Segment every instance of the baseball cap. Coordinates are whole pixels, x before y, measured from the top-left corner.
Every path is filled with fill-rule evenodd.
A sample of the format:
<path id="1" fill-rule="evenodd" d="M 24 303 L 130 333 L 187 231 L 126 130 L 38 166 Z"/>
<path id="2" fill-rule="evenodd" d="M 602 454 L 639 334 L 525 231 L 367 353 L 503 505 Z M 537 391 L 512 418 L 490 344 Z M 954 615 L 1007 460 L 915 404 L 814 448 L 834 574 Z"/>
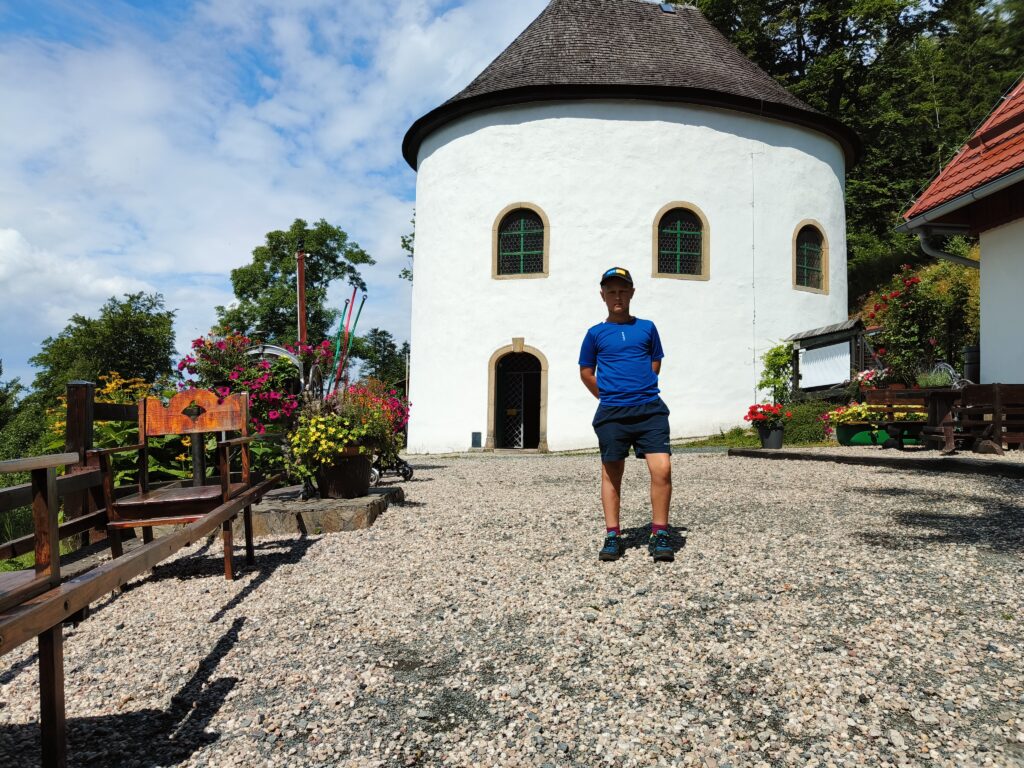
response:
<path id="1" fill-rule="evenodd" d="M 600 283 L 602 285 L 610 279 L 615 278 L 622 279 L 632 286 L 633 282 L 632 278 L 628 270 L 620 267 L 613 267 L 603 272 Z"/>

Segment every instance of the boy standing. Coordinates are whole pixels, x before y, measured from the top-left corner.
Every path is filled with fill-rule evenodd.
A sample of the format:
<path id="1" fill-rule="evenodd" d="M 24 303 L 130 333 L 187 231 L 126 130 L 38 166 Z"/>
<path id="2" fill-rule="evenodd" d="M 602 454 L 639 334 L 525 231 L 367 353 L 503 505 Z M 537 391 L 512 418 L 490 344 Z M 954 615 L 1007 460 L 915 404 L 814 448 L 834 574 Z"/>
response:
<path id="1" fill-rule="evenodd" d="M 587 388 L 600 402 L 592 423 L 599 440 L 602 463 L 601 495 L 607 533 L 598 557 L 602 560 L 616 560 L 624 554 L 619 523 L 622 477 L 629 448 L 633 446 L 636 457 L 646 459 L 651 478 L 652 530 L 648 550 L 655 561 L 673 561 L 674 553 L 668 533 L 668 512 L 671 495 L 671 451 L 668 420 L 669 410 L 659 396 L 658 376 L 664 354 L 654 322 L 631 317 L 629 310 L 634 291 L 631 275 L 625 268 L 613 267 L 601 276 L 601 296 L 608 309 L 608 318 L 587 331 L 581 349 L 579 362 L 581 379 Z"/>

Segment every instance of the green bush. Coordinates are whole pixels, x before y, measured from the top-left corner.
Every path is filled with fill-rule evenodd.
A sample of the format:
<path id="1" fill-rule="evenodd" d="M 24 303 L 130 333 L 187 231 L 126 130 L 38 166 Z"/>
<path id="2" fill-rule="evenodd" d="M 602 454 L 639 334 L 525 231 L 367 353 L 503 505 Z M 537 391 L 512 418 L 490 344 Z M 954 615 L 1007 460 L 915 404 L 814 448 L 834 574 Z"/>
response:
<path id="1" fill-rule="evenodd" d="M 797 403 L 791 403 L 785 407 L 794 415 L 786 424 L 785 431 L 785 440 L 786 444 L 824 442 L 828 440 L 825 431 L 824 424 L 820 419 L 821 415 L 828 412 L 833 406 L 830 402 L 813 400 Z"/>

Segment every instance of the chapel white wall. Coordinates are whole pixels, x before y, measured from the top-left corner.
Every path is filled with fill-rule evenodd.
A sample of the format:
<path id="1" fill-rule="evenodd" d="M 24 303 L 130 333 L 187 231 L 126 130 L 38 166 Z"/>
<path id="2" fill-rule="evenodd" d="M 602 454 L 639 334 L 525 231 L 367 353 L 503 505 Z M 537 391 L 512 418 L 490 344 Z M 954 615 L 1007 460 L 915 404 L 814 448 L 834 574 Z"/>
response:
<path id="1" fill-rule="evenodd" d="M 754 396 L 761 354 L 789 334 L 845 320 L 847 303 L 843 153 L 837 144 L 823 135 L 791 125 L 732 112 L 681 105 L 634 102 L 572 102 L 507 108 L 465 117 L 430 134 L 420 150 L 417 189 L 417 229 L 412 307 L 410 452 L 467 450 L 473 431 L 487 433 L 488 359 L 518 336 L 544 353 L 549 361 L 547 439 L 551 451 L 597 445 L 590 423 L 596 403 L 579 381 L 577 359 L 585 329 L 605 317 L 597 283 L 601 271 L 614 264 L 630 269 L 636 282 L 633 314 L 656 321 L 666 352 L 661 375 L 662 395 L 671 408 L 674 437 L 709 434 L 739 424 Z M 710 281 L 652 278 L 652 228 L 657 211 L 677 199 L 697 205 L 710 222 Z M 498 212 L 515 202 L 530 202 L 544 210 L 550 225 L 549 278 L 498 281 L 492 278 L 492 227 Z M 793 234 L 805 218 L 820 222 L 830 246 L 829 294 L 821 295 L 792 288 Z"/>
<path id="2" fill-rule="evenodd" d="M 1020 340 L 1021 316 L 1020 310 L 1021 294 L 1024 289 L 1024 218 L 980 234 L 981 267 L 980 280 L 981 305 L 980 332 L 981 382 L 986 383 L 1024 383 L 1024 347 Z"/>

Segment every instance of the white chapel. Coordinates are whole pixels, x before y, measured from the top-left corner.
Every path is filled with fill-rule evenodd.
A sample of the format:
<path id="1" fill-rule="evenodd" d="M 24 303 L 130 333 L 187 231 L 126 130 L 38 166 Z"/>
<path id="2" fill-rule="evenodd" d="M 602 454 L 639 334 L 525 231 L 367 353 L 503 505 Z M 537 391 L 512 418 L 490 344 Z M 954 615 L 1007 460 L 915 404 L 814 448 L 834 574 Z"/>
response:
<path id="1" fill-rule="evenodd" d="M 597 446 L 590 422 L 597 404 L 579 380 L 578 354 L 585 331 L 607 315 L 599 294 L 599 276 L 610 266 L 626 267 L 636 283 L 632 314 L 655 321 L 666 352 L 659 381 L 675 437 L 706 435 L 738 424 L 755 398 L 762 353 L 794 333 L 843 321 L 848 316 L 844 194 L 845 170 L 861 146 L 852 131 L 797 99 L 738 52 L 695 8 L 633 0 L 552 0 L 539 17 L 465 89 L 415 122 L 404 137 L 403 154 L 417 172 L 415 266 L 412 300 L 409 451 L 422 453 L 487 449 L 562 450 Z"/>

